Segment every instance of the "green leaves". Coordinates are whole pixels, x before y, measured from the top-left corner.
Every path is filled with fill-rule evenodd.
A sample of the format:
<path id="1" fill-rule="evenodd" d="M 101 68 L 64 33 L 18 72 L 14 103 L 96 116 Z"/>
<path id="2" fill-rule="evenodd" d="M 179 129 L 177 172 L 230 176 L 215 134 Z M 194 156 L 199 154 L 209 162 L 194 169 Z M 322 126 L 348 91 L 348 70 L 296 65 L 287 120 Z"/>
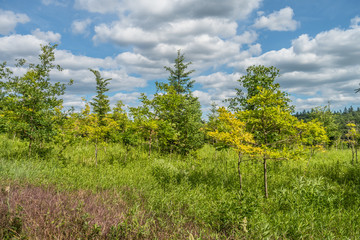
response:
<path id="1" fill-rule="evenodd" d="M 111 78 L 107 79 L 102 78 L 99 71 L 91 69 L 89 70 L 95 75 L 96 79 L 96 88 L 97 94 L 93 99 L 93 100 L 90 104 L 93 106 L 93 110 L 96 115 L 97 113 L 100 122 L 98 123 L 103 124 L 105 124 L 102 122 L 106 114 L 110 111 L 110 107 L 108 97 L 105 93 L 109 90 L 107 87 Z"/>
<path id="2" fill-rule="evenodd" d="M 257 66 L 254 65 L 247 68 L 247 74 L 241 77 L 238 81 L 240 84 L 240 88 L 236 88 L 237 93 L 235 94 L 238 96 L 226 100 L 229 104 L 229 108 L 235 111 L 242 109 L 246 110 L 250 110 L 254 108 L 254 103 L 247 101 L 254 96 L 259 94 L 261 89 L 267 89 L 275 91 L 279 89 L 280 85 L 278 83 L 274 83 L 275 78 L 279 76 L 279 70 L 273 66 L 267 67 L 261 65 Z M 285 96 L 287 94 L 281 93 Z"/>
<path id="3" fill-rule="evenodd" d="M 2 100 L 3 109 L 2 109 L 6 123 L 7 129 L 21 137 L 30 140 L 29 151 L 33 142 L 38 143 L 46 140 L 50 141 L 56 133 L 54 124 L 55 125 L 58 118 L 55 118 L 56 113 L 55 108 L 61 108 L 63 100 L 57 97 L 64 94 L 66 88 L 65 84 L 57 83 L 51 83 L 49 72 L 55 68 L 61 70 L 60 66 L 53 64 L 55 57 L 54 52 L 57 45 L 46 45 L 41 47 L 42 52 L 39 56 L 39 64 L 30 63 L 27 71 L 22 77 L 14 76 L 12 72 L 5 67 L 5 63 L 1 64 L 0 71 L 1 78 L 7 80 L 3 82 L 1 87 L 3 92 Z M 20 59 L 17 66 L 24 66 L 26 60 Z"/>
<path id="4" fill-rule="evenodd" d="M 260 153 L 261 149 L 255 146 L 255 142 L 254 138 L 252 134 L 246 130 L 246 124 L 229 111 L 225 110 L 225 108 L 221 108 L 218 110 L 219 114 L 219 124 L 217 130 L 208 132 L 208 135 L 232 147 L 237 153 L 244 155 L 252 155 L 256 153 Z"/>
<path id="5" fill-rule="evenodd" d="M 165 68 L 170 74 L 168 83 L 156 83 L 157 91 L 150 105 L 154 114 L 164 128 L 159 128 L 159 142 L 162 150 L 175 151 L 186 154 L 190 151 L 198 148 L 202 146 L 204 141 L 204 136 L 201 131 L 202 123 L 201 116 L 202 116 L 200 103 L 196 97 L 192 96 L 191 89 L 194 83 L 189 76 L 195 70 L 185 71 L 192 62 L 184 63 L 185 58 L 178 50 L 178 56 L 175 60 L 174 68 L 166 67 Z"/>

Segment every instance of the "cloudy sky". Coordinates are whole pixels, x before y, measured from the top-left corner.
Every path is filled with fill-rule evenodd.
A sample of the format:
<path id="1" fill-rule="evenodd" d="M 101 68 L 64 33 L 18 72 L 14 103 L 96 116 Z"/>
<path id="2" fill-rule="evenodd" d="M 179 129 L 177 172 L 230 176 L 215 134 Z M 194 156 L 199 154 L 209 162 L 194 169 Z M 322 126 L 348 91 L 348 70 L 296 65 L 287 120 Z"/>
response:
<path id="1" fill-rule="evenodd" d="M 168 74 L 163 67 L 172 65 L 179 48 L 184 53 L 187 60 L 193 62 L 190 68 L 196 70 L 192 76 L 196 83 L 193 94 L 198 97 L 205 113 L 213 101 L 221 105 L 223 100 L 236 94 L 234 88 L 238 86 L 237 80 L 244 74 L 247 67 L 253 64 L 278 67 L 282 75 L 278 80 L 284 90 L 291 94 L 293 103 L 298 111 L 318 106 L 324 106 L 329 102 L 334 110 L 351 105 L 356 106 L 360 105 L 360 95 L 353 92 L 360 84 L 360 2 L 356 0 L 167 0 L 0 0 L 0 62 L 5 61 L 11 66 L 16 58 L 26 58 L 31 62 L 36 61 L 40 46 L 49 42 L 59 44 L 56 53 L 56 61 L 64 68 L 63 72 L 53 72 L 52 80 L 64 82 L 74 78 L 75 84 L 68 89 L 64 98 L 66 107 L 81 106 L 81 97 L 86 97 L 89 101 L 95 94 L 95 80 L 88 68 L 99 69 L 104 78 L 112 78 L 109 95 L 113 105 L 118 99 L 131 106 L 135 106 L 141 91 L 149 95 L 155 93 L 155 81 L 166 81 Z"/>

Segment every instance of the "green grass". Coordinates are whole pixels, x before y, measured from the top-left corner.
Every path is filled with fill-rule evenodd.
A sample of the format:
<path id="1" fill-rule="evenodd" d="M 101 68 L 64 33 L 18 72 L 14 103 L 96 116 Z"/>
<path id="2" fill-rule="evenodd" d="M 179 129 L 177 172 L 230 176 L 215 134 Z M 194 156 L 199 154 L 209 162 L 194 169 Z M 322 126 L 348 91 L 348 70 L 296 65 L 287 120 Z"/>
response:
<path id="1" fill-rule="evenodd" d="M 307 165 L 307 159 L 292 161 L 270 161 L 268 168 L 269 179 L 269 199 L 263 199 L 262 164 L 253 160 L 242 163 L 243 181 L 243 191 L 240 193 L 236 168 L 237 160 L 235 155 L 228 151 L 216 152 L 210 145 L 185 157 L 155 153 L 149 158 L 146 150 L 131 148 L 127 151 L 120 145 L 109 145 L 100 151 L 99 164 L 95 166 L 93 145 L 80 144 L 74 145 L 59 156 L 56 149 L 45 153 L 46 157 L 37 157 L 27 158 L 26 143 L 10 140 L 1 135 L 0 158 L 0 181 L 4 183 L 9 181 L 24 182 L 39 186 L 54 186 L 60 191 L 88 190 L 97 193 L 109 190 L 117 192 L 121 198 L 135 206 L 143 206 L 145 211 L 151 214 L 159 227 L 164 226 L 170 221 L 180 228 L 192 223 L 204 230 L 192 233 L 193 237 L 206 238 L 237 238 L 256 239 L 264 238 L 275 239 L 356 239 L 360 237 L 360 219 L 358 215 L 360 208 L 360 165 L 350 165 L 351 152 L 347 150 L 332 150 L 322 153 L 317 153 Z"/>

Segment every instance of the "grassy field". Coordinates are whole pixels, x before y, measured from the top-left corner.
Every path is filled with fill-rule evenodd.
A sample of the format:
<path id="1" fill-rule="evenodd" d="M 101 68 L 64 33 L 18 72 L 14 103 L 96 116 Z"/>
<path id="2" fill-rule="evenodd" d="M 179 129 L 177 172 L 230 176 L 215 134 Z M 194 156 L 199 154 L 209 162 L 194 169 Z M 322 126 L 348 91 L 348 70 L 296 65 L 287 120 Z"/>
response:
<path id="1" fill-rule="evenodd" d="M 208 146 L 185 157 L 155 153 L 149 158 L 146 149 L 132 148 L 127 149 L 118 145 L 110 145 L 100 149 L 99 164 L 95 166 L 94 147 L 90 144 L 76 144 L 61 154 L 56 149 L 45 151 L 39 156 L 28 157 L 26 143 L 0 136 L 0 239 L 177 239 L 358 239 L 360 235 L 360 165 L 350 165 L 351 152 L 347 150 L 332 150 L 322 153 L 317 153 L 309 162 L 305 155 L 303 160 L 285 161 L 270 161 L 268 168 L 269 186 L 269 198 L 265 199 L 263 195 L 262 162 L 252 161 L 245 161 L 241 167 L 243 174 L 243 190 L 239 191 L 236 156 L 229 151 L 216 152 L 213 147 Z"/>

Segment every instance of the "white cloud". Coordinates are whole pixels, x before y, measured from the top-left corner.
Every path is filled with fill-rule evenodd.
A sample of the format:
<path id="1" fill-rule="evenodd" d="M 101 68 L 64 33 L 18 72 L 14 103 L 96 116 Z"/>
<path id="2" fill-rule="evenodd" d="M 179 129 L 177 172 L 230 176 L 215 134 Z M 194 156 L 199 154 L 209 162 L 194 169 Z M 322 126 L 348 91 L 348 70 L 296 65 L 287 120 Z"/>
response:
<path id="1" fill-rule="evenodd" d="M 240 73 L 235 73 L 229 74 L 222 72 L 218 72 L 205 76 L 200 76 L 195 78 L 196 82 L 202 84 L 204 89 L 210 89 L 223 91 L 227 91 L 233 89 L 238 86 L 237 80 L 240 79 L 241 75 Z"/>
<path id="2" fill-rule="evenodd" d="M 129 106 L 133 106 L 137 103 L 139 98 L 142 95 L 138 92 L 134 92 L 128 93 L 119 92 L 121 93 L 117 93 L 109 98 L 111 102 L 115 103 L 120 100 L 128 107 Z"/>
<path id="3" fill-rule="evenodd" d="M 95 26 L 95 31 L 96 35 L 93 38 L 96 43 L 107 42 L 111 42 L 122 47 L 127 46 L 132 46 L 135 53 L 143 56 L 151 61 L 166 63 L 174 60 L 177 49 L 181 49 L 193 63 L 197 70 L 201 71 L 212 66 L 213 62 L 216 61 L 218 66 L 220 66 L 238 55 L 242 44 L 248 44 L 254 41 L 257 36 L 255 32 L 248 32 L 242 36 L 236 37 L 237 22 L 226 20 L 226 19 L 205 18 L 203 19 L 181 20 L 175 22 L 165 23 L 156 31 L 142 28 L 138 26 L 134 26 L 125 21 L 121 21 L 115 22 L 110 25 L 102 24 Z"/>
<path id="4" fill-rule="evenodd" d="M 166 73 L 162 67 L 169 64 L 167 61 L 161 60 L 152 60 L 138 53 L 126 52 L 119 54 L 115 59 L 118 65 L 123 66 L 124 68 L 128 73 L 139 74 L 145 79 L 157 79 L 162 77 L 166 77 Z"/>
<path id="5" fill-rule="evenodd" d="M 96 68 L 100 67 L 105 69 L 116 68 L 117 66 L 115 62 L 112 58 L 108 57 L 103 59 L 104 58 L 97 58 L 85 56 L 77 55 L 73 55 L 70 51 L 62 50 L 56 50 L 55 54 L 56 58 L 56 63 L 67 69 L 76 70 L 92 68 Z"/>
<path id="6" fill-rule="evenodd" d="M 313 107 L 320 103 L 326 104 L 329 100 L 333 106 L 355 105 L 359 103 L 359 96 L 354 94 L 354 89 L 358 88 L 360 81 L 360 47 L 357 40 L 360 39 L 360 28 L 336 29 L 322 32 L 318 34 L 313 38 L 305 34 L 292 41 L 292 47 L 267 52 L 257 57 L 251 57 L 228 65 L 234 67 L 240 71 L 244 71 L 249 65 L 256 65 L 275 66 L 280 69 L 281 77 L 278 79 L 283 89 L 296 96 L 294 102 L 299 109 L 304 108 Z"/>
<path id="7" fill-rule="evenodd" d="M 358 16 L 354 17 L 352 20 L 351 18 L 351 23 L 350 27 L 352 28 L 356 28 L 360 27 L 359 25 L 360 21 L 360 17 Z"/>
<path id="8" fill-rule="evenodd" d="M 122 91 L 131 91 L 137 88 L 142 88 L 147 85 L 146 80 L 142 78 L 130 76 L 127 72 L 118 65 L 117 65 L 115 60 L 111 58 L 99 59 L 101 58 L 93 58 L 85 56 L 78 56 L 63 50 L 56 50 L 56 63 L 65 69 L 60 72 L 56 71 L 52 72 L 52 77 L 54 81 L 66 82 L 70 79 L 74 79 L 74 84 L 71 88 L 71 93 L 81 94 L 85 94 L 89 92 L 95 92 L 95 86 L 96 84 L 94 75 L 88 70 L 90 68 L 99 70 L 102 77 L 105 78 L 111 78 L 110 84 L 111 92 Z"/>
<path id="9" fill-rule="evenodd" d="M 193 94 L 196 98 L 197 97 L 200 103 L 203 108 L 209 106 L 213 102 L 212 99 L 212 95 L 207 92 L 196 90 L 193 92 Z"/>
<path id="10" fill-rule="evenodd" d="M 26 23 L 30 21 L 30 18 L 25 14 L 17 14 L 11 11 L 7 11 L 0 9 L 0 34 L 5 35 L 6 35 L 15 31 L 15 28 L 18 23 L 22 23 L 22 24 Z"/>
<path id="11" fill-rule="evenodd" d="M 47 6 L 50 5 L 52 5 L 64 7 L 68 5 L 69 4 L 69 0 L 42 0 L 42 3 Z"/>
<path id="12" fill-rule="evenodd" d="M 262 16 L 258 18 L 255 22 L 254 27 L 259 28 L 266 28 L 273 31 L 292 31 L 296 30 L 299 25 L 299 22 L 298 22 L 293 19 L 294 15 L 292 8 L 288 7 L 287 7 L 275 12 L 274 12 L 267 16 Z"/>
<path id="13" fill-rule="evenodd" d="M 90 12 L 106 13 L 115 12 L 121 9 L 122 1 L 120 0 L 104 0 L 100 1 L 96 0 L 75 0 L 75 7 L 79 9 L 84 9 L 89 11 Z"/>
<path id="14" fill-rule="evenodd" d="M 38 55 L 40 48 L 40 44 L 46 44 L 46 42 L 32 35 L 19 35 L 15 34 L 10 36 L 0 37 L 0 61 L 4 61 L 11 62 L 17 58 L 23 58 L 30 59 L 35 57 Z"/>
<path id="15" fill-rule="evenodd" d="M 119 23 L 115 23 L 111 26 L 104 24 L 99 25 L 95 27 L 95 31 L 96 35 L 92 38 L 96 42 L 107 42 L 109 41 L 122 46 L 132 45 L 141 46 L 147 46 L 151 47 L 155 45 L 159 40 L 157 34 L 153 32 L 146 31 L 138 27 L 130 27 L 125 24 Z"/>
<path id="16" fill-rule="evenodd" d="M 47 42 L 54 43 L 60 43 L 61 38 L 61 34 L 52 32 L 53 31 L 42 32 L 38 27 L 37 29 L 31 32 L 34 36 L 41 40 L 43 40 Z"/>
<path id="17" fill-rule="evenodd" d="M 122 91 L 133 91 L 139 88 L 143 88 L 147 86 L 147 82 L 144 78 L 131 76 L 122 65 L 120 59 L 125 60 L 131 59 L 131 56 L 126 56 L 114 58 L 109 57 L 103 58 L 95 58 L 86 56 L 74 55 L 69 51 L 56 49 L 55 52 L 56 63 L 65 69 L 60 72 L 56 70 L 51 72 L 51 79 L 55 82 L 67 83 L 70 79 L 74 79 L 74 84 L 68 87 L 64 99 L 64 105 L 68 107 L 73 106 L 79 108 L 83 105 L 80 100 L 83 95 L 95 94 L 96 88 L 95 76 L 89 70 L 88 68 L 99 69 L 103 78 L 111 78 L 110 85 L 110 93 Z M 58 35 L 52 32 L 42 32 L 38 29 L 32 32 L 35 35 L 13 35 L 0 37 L 0 61 L 7 61 L 9 66 L 17 76 L 25 73 L 26 69 L 24 68 L 19 69 L 14 67 L 14 59 L 19 58 L 25 58 L 28 62 L 33 63 L 38 62 L 38 55 L 40 52 L 40 45 L 46 45 L 48 40 L 52 40 L 61 39 Z M 132 100 L 131 96 L 138 96 L 135 94 L 126 93 L 128 97 L 123 102 L 130 104 Z M 146 66 L 146 60 L 142 63 Z M 115 95 L 119 97 L 121 95 Z"/>
<path id="18" fill-rule="evenodd" d="M 239 87 L 239 83 L 236 81 L 241 78 L 241 73 L 233 73 L 229 74 L 224 72 L 218 72 L 205 76 L 199 76 L 194 78 L 195 82 L 202 85 L 202 90 L 195 91 L 194 95 L 198 97 L 205 115 L 207 114 L 210 108 L 212 102 L 215 102 L 219 106 L 223 106 L 228 104 L 223 102 L 224 100 L 235 96 L 235 88 Z"/>
<path id="19" fill-rule="evenodd" d="M 206 70 L 219 68 L 225 64 L 241 58 L 257 55 L 261 53 L 261 46 L 254 43 L 258 37 L 255 31 L 247 31 L 242 34 L 238 35 L 239 21 L 245 19 L 252 12 L 259 7 L 261 0 L 231 0 L 220 3 L 216 1 L 184 0 L 175 1 L 165 0 L 155 0 L 150 2 L 146 0 L 125 0 L 121 1 L 109 0 L 102 2 L 101 7 L 97 1 L 89 0 L 77 0 L 75 4 L 77 8 L 85 9 L 91 12 L 108 13 L 118 14 L 119 20 L 108 23 L 97 24 L 94 28 L 95 32 L 93 40 L 96 44 L 111 43 L 122 48 L 132 48 L 132 54 L 126 53 L 116 58 L 123 63 L 126 70 L 130 72 L 139 74 L 147 79 L 163 77 L 165 73 L 162 67 L 167 66 L 176 58 L 176 53 L 179 49 L 186 54 L 186 58 L 194 63 L 191 67 L 199 72 Z M 130 62 L 134 57 L 138 62 L 134 64 Z"/>
<path id="20" fill-rule="evenodd" d="M 236 35 L 233 37 L 233 41 L 238 43 L 241 44 L 250 44 L 256 41 L 258 37 L 258 34 L 254 31 L 245 31 L 244 33 L 240 35 Z"/>
<path id="21" fill-rule="evenodd" d="M 91 12 L 106 13 L 117 13 L 120 15 L 126 15 L 140 22 L 143 24 L 150 26 L 160 22 L 174 21 L 178 19 L 214 17 L 224 17 L 234 19 L 244 19 L 254 10 L 258 8 L 262 0 L 232 0 L 224 1 L 220 3 L 215 0 L 210 0 L 205 2 L 200 0 L 181 0 L 177 1 L 165 0 L 154 0 L 150 1 L 146 0 L 106 0 L 102 1 L 92 0 L 75 0 L 75 6 L 78 8 L 87 10 Z"/>
<path id="22" fill-rule="evenodd" d="M 84 20 L 74 20 L 71 26 L 72 32 L 72 33 L 77 34 L 87 34 L 89 30 L 90 29 L 88 29 L 92 21 L 90 21 L 92 20 L 88 18 Z"/>

